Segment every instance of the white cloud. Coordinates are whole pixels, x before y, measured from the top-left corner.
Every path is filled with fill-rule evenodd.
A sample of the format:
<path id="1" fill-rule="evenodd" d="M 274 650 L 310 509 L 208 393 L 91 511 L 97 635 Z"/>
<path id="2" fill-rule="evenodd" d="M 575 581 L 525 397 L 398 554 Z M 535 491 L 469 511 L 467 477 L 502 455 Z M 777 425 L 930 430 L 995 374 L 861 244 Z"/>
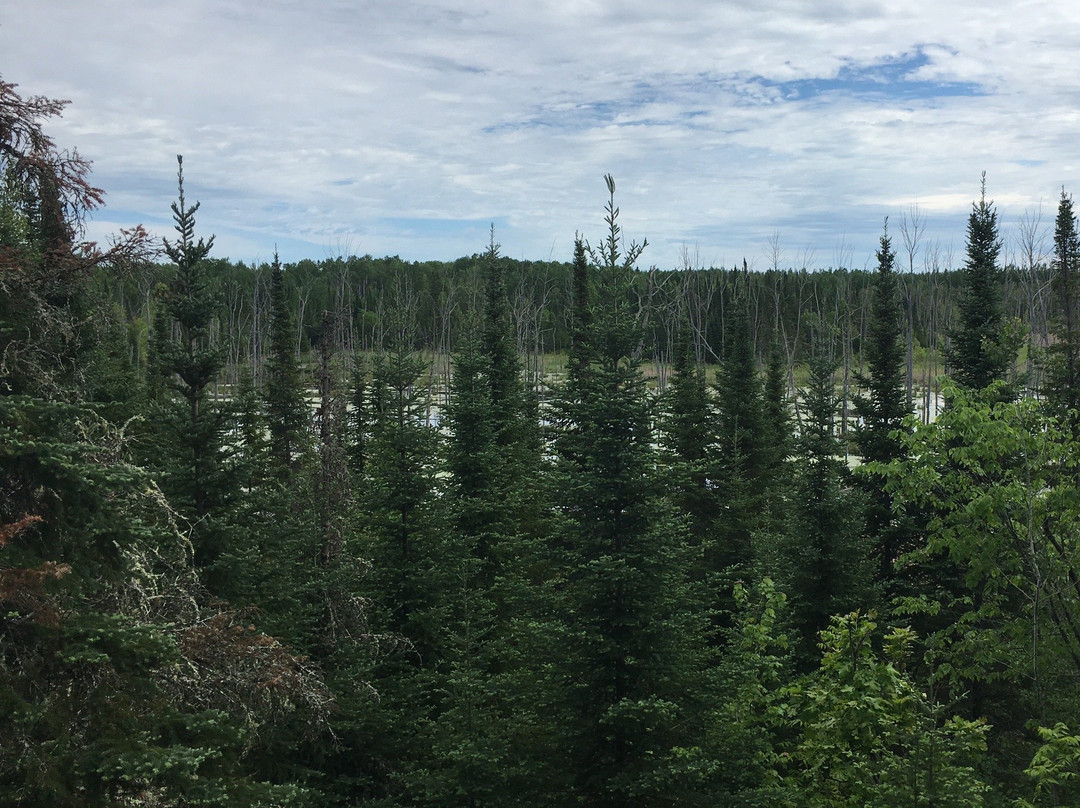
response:
<path id="1" fill-rule="evenodd" d="M 605 172 L 616 174 L 627 235 L 651 240 L 643 262 L 676 267 L 684 243 L 708 261 L 758 259 L 775 228 L 794 252 L 810 247 L 828 264 L 843 237 L 858 266 L 875 248 L 882 217 L 917 199 L 931 215 L 936 239 L 963 243 L 963 225 L 983 169 L 1006 222 L 1080 178 L 1074 146 L 1080 83 L 1073 65 L 1079 10 L 1063 0 L 1010 3 L 991 9 L 973 2 L 705 2 L 551 0 L 520 5 L 471 0 L 436 4 L 407 1 L 191 0 L 182 4 L 151 4 L 134 0 L 37 0 L 0 13 L 0 51 L 5 53 L 4 77 L 29 92 L 73 99 L 69 112 L 52 130 L 63 145 L 77 145 L 96 165 L 95 181 L 107 190 L 110 210 L 95 222 L 165 221 L 174 191 L 175 153 L 184 153 L 190 197 L 202 199 L 200 226 L 219 235 L 217 252 L 241 259 L 268 256 L 275 242 L 317 251 L 349 239 L 357 251 L 443 259 L 483 249 L 487 220 L 499 220 L 505 253 L 538 258 L 568 258 L 574 231 L 600 234 Z M 905 85 L 856 85 L 852 80 L 890 63 L 910 66 Z M 423 218 L 441 222 L 424 231 Z"/>

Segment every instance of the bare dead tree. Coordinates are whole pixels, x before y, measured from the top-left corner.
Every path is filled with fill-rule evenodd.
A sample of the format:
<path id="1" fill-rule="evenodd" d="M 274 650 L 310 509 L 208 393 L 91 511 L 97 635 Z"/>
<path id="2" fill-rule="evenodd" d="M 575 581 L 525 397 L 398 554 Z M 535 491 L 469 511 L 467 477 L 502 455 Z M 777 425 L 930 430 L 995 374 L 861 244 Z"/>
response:
<path id="1" fill-rule="evenodd" d="M 448 404 L 449 396 L 453 340 L 453 325 L 458 307 L 458 285 L 455 278 L 448 273 L 445 278 L 440 297 L 436 304 L 437 324 L 436 322 L 437 336 L 435 343 L 435 355 L 432 365 L 437 371 L 442 380 L 443 402 L 444 407 Z"/>
<path id="2" fill-rule="evenodd" d="M 925 234 L 926 220 L 917 202 L 910 204 L 902 214 L 899 227 L 908 261 L 907 277 L 901 276 L 906 305 L 906 383 L 907 401 L 909 408 L 913 406 L 914 396 L 914 335 L 915 301 L 914 262 Z"/>
<path id="3" fill-rule="evenodd" d="M 691 326 L 695 355 L 698 362 L 704 362 L 707 355 L 715 360 L 719 357 L 709 344 L 707 336 L 707 326 L 719 283 L 719 272 L 705 269 L 697 249 L 691 254 L 683 244 L 682 253 L 681 292 L 685 313 Z"/>
<path id="4" fill-rule="evenodd" d="M 1051 275 L 1046 270 L 1048 256 L 1047 243 L 1049 225 L 1043 222 L 1041 202 L 1034 210 L 1028 209 L 1023 212 L 1016 225 L 1015 238 L 1018 257 L 1017 265 L 1020 272 L 1028 331 L 1028 354 L 1025 368 L 1031 389 L 1037 391 L 1041 385 L 1037 376 L 1039 369 L 1034 357 L 1049 344 L 1050 296 Z"/>

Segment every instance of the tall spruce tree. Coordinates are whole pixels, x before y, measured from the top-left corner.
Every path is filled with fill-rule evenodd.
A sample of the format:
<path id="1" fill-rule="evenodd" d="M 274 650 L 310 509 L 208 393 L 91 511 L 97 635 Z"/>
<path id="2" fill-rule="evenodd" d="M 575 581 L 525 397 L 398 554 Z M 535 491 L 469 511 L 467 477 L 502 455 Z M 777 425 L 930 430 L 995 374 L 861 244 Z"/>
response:
<path id="1" fill-rule="evenodd" d="M 607 236 L 592 256 L 598 275 L 599 292 L 583 353 L 591 359 L 572 373 L 554 403 L 557 505 L 564 524 L 559 540 L 564 562 L 561 611 L 566 621 L 562 675 L 566 683 L 566 763 L 575 800 L 594 806 L 652 806 L 689 798 L 688 767 L 680 768 L 678 748 L 692 745 L 700 713 L 692 703 L 699 692 L 703 630 L 688 581 L 689 552 L 679 521 L 664 503 L 654 455 L 650 402 L 637 358 L 643 333 L 630 299 L 633 266 L 645 245 L 632 244 L 623 252 L 612 178 L 608 175 Z"/>
<path id="2" fill-rule="evenodd" d="M 490 392 L 491 417 L 498 445 L 508 447 L 522 441 L 524 429 L 524 394 L 521 363 L 517 353 L 517 346 L 511 327 L 510 314 L 499 251 L 500 245 L 496 243 L 492 226 L 489 244 L 483 259 L 484 281 L 484 315 L 481 336 L 481 347 L 486 366 L 484 372 Z"/>
<path id="3" fill-rule="evenodd" d="M 212 336 L 217 300 L 206 259 L 212 249 L 214 237 L 195 239 L 195 214 L 200 206 L 198 202 L 188 207 L 184 193 L 183 158 L 178 154 L 178 200 L 171 205 L 178 241 L 163 240 L 165 252 L 175 266 L 164 303 L 171 326 L 163 326 L 161 331 L 172 336 L 157 349 L 161 370 L 181 398 L 182 410 L 166 400 L 159 436 L 165 440 L 157 459 L 165 473 L 165 491 L 193 525 L 197 564 L 209 567 L 223 550 L 224 535 L 218 518 L 228 502 L 233 488 L 227 471 L 224 435 L 227 425 L 227 410 L 209 399 L 210 390 L 224 364 L 224 354 Z"/>
<path id="4" fill-rule="evenodd" d="M 372 562 L 364 593 L 370 600 L 370 629 L 382 636 L 388 649 L 373 667 L 372 682 L 380 697 L 378 707 L 365 715 L 355 740 L 369 762 L 360 774 L 373 778 L 364 788 L 393 804 L 397 798 L 410 805 L 420 801 L 417 790 L 424 785 L 420 772 L 431 763 L 432 735 L 442 699 L 439 687 L 445 683 L 440 672 L 445 663 L 452 596 L 460 582 L 466 552 L 449 529 L 444 512 L 446 501 L 437 490 L 439 433 L 426 417 L 425 361 L 415 353 L 412 314 L 401 305 L 406 295 L 399 287 L 397 304 L 389 312 L 388 348 L 374 358 L 371 391 L 373 419 L 359 501 L 364 527 L 365 554 Z"/>
<path id="5" fill-rule="evenodd" d="M 487 255 L 486 304 L 481 328 L 471 324 L 457 351 L 445 415 L 448 513 L 453 544 L 461 553 L 448 561 L 458 569 L 446 596 L 445 648 L 434 687 L 442 696 L 432 720 L 430 761 L 418 771 L 417 783 L 428 804 L 481 806 L 540 805 L 553 776 L 550 770 L 551 746 L 538 738 L 556 736 L 536 708 L 536 701 L 550 698 L 538 673 L 545 657 L 541 616 L 549 607 L 532 581 L 538 568 L 539 455 L 530 441 L 520 365 L 510 330 L 501 278 L 491 269 L 497 255 L 493 238 Z"/>
<path id="6" fill-rule="evenodd" d="M 579 234 L 575 234 L 572 268 L 571 343 L 568 371 L 572 376 L 587 372 L 591 347 L 588 333 L 592 323 L 593 290 L 589 271 L 587 250 L 584 240 Z"/>
<path id="7" fill-rule="evenodd" d="M 959 326 L 951 335 L 952 342 L 949 354 L 953 376 L 957 382 L 971 389 L 983 389 L 995 381 L 1004 379 L 1013 354 L 1013 342 L 1007 338 L 1001 304 L 1001 272 L 998 261 L 1002 243 L 999 235 L 997 214 L 992 201 L 986 200 L 985 171 L 982 178 L 980 198 L 974 205 L 967 224 L 966 260 L 961 272 L 964 286 L 959 305 Z"/>
<path id="8" fill-rule="evenodd" d="M 835 386 L 836 361 L 830 339 L 818 330 L 810 363 L 808 384 L 804 392 L 805 416 L 797 444 L 798 474 L 793 532 L 788 539 L 789 593 L 797 642 L 797 660 L 806 667 L 815 663 L 818 634 L 828 625 L 830 616 L 866 607 L 869 590 L 869 568 L 865 550 L 859 544 L 862 513 L 862 499 L 854 490 L 836 431 L 835 418 L 840 401 Z"/>
<path id="9" fill-rule="evenodd" d="M 763 500 L 768 479 L 768 465 L 762 393 L 750 327 L 747 299 L 740 295 L 734 300 L 728 326 L 724 358 L 716 382 L 718 409 L 718 456 L 714 474 L 724 500 L 723 517 L 712 547 L 707 551 L 707 563 L 717 571 L 726 570 L 728 581 L 746 576 L 753 558 L 753 535 L 762 512 Z M 722 587 L 729 591 L 730 583 Z"/>
<path id="10" fill-rule="evenodd" d="M 704 370 L 697 361 L 691 338 L 689 321 L 684 317 L 681 321 L 673 351 L 673 371 L 664 401 L 665 408 L 662 420 L 662 443 L 672 475 L 671 487 L 673 500 L 689 520 L 693 541 L 700 546 L 710 542 L 714 536 L 722 505 L 712 479 L 715 471 L 716 415 L 710 398 Z"/>
<path id="11" fill-rule="evenodd" d="M 270 439 L 269 450 L 279 473 L 283 474 L 294 468 L 310 434 L 308 410 L 304 400 L 299 364 L 296 356 L 292 313 L 286 288 L 284 272 L 276 252 L 271 269 L 270 301 L 271 313 L 269 354 L 266 367 L 265 395 L 267 422 Z"/>
<path id="12" fill-rule="evenodd" d="M 1047 348 L 1047 365 L 1043 392 L 1051 409 L 1067 418 L 1075 424 L 1080 417 L 1080 243 L 1072 199 L 1063 188 L 1056 218 L 1054 238 L 1055 252 L 1052 268 L 1054 300 L 1053 333 L 1056 340 Z"/>
<path id="13" fill-rule="evenodd" d="M 894 266 L 895 257 L 888 234 L 886 219 L 877 253 L 878 267 L 873 292 L 870 322 L 864 351 L 868 372 L 857 377 L 861 390 L 854 396 L 854 412 L 860 420 L 855 432 L 856 448 L 865 463 L 888 463 L 903 455 L 903 443 L 900 433 L 905 417 L 912 413 L 905 391 L 905 350 L 901 333 L 901 309 Z M 884 480 L 878 472 L 861 469 L 860 476 L 869 497 L 865 529 L 874 546 L 877 559 L 875 577 L 883 587 L 894 578 L 894 564 L 902 552 L 913 548 L 908 546 L 911 532 L 896 522 L 890 495 L 884 491 Z"/>

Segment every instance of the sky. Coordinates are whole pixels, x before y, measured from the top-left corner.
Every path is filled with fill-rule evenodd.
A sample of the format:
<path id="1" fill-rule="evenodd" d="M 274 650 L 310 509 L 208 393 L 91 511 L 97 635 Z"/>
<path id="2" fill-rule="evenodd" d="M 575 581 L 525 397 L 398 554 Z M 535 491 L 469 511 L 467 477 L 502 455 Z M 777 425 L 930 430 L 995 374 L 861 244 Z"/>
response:
<path id="1" fill-rule="evenodd" d="M 93 240 L 140 222 L 158 236 L 171 236 L 170 204 L 176 197 L 176 154 L 183 154 L 187 198 L 200 201 L 198 234 L 217 236 L 213 256 L 267 262 L 276 248 L 284 261 L 368 254 L 447 260 L 484 251 L 492 224 L 503 255 L 534 260 L 570 260 L 575 232 L 596 244 L 604 237 L 605 174 L 614 175 L 624 237 L 649 244 L 637 264 L 668 269 L 690 266 L 872 267 L 885 216 L 903 268 L 961 265 L 966 222 L 985 170 L 987 194 L 999 211 L 1007 258 L 1020 255 L 1032 222 L 1048 251 L 1059 196 L 1080 186 L 1080 5 L 1072 0 L 901 0 L 665 0 L 501 0 L 183 0 L 0 0 L 0 76 L 26 94 L 68 99 L 71 106 L 47 128 L 61 147 L 75 147 L 94 164 L 93 180 L 107 195 L 86 231 Z M 915 243 L 905 250 L 903 224 Z"/>

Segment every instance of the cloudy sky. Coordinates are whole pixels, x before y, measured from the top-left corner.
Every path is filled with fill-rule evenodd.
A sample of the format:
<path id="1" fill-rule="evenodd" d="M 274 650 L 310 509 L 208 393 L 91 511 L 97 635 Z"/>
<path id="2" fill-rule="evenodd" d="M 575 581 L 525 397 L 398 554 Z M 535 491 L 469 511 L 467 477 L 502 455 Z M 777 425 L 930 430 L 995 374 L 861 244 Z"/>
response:
<path id="1" fill-rule="evenodd" d="M 65 118 L 49 127 L 57 141 L 91 158 L 108 203 L 89 226 L 91 238 L 137 222 L 169 235 L 169 204 L 175 197 L 175 154 L 184 153 L 187 197 L 201 200 L 199 230 L 217 235 L 216 256 L 267 261 L 276 246 L 285 260 L 355 254 L 449 259 L 482 251 L 492 222 L 504 254 L 520 258 L 569 260 L 575 230 L 596 241 L 603 235 L 604 173 L 615 175 L 625 235 L 650 241 L 640 263 L 655 266 L 772 264 L 865 266 L 887 215 L 897 243 L 901 218 L 917 203 L 924 227 L 917 260 L 962 261 L 965 222 L 983 170 L 1012 250 L 1019 217 L 1039 210 L 1050 227 L 1061 188 L 1080 189 L 1080 5 L 1070 0 L 908 0 L 888 2 L 869 0 L 623 0 L 446 0 L 183 0 L 3 0 L 0 4 L 0 74 L 24 93 L 71 99 Z"/>

